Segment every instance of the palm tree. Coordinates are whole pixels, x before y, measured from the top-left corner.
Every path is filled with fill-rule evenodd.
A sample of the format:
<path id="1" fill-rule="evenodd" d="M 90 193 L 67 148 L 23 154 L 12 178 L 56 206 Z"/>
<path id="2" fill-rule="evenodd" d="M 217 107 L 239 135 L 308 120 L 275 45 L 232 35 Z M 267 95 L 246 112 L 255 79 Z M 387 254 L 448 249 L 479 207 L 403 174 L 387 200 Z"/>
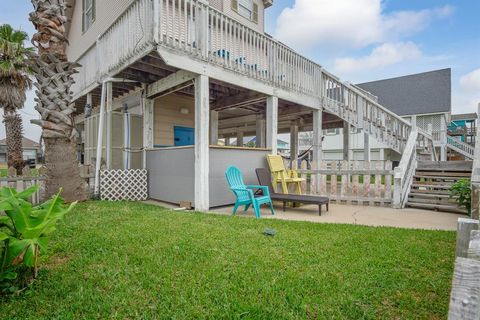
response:
<path id="1" fill-rule="evenodd" d="M 0 107 L 2 107 L 4 112 L 4 121 L 6 132 L 7 158 L 8 166 L 16 169 L 18 175 L 21 175 L 24 164 L 23 160 L 22 141 L 22 120 L 16 109 L 23 108 L 26 98 L 26 91 L 31 89 L 32 82 L 29 76 L 29 69 L 26 62 L 27 58 L 26 54 L 32 49 L 24 47 L 24 42 L 28 39 L 28 35 L 24 32 L 14 30 L 10 25 L 6 24 L 0 26 Z"/>
<path id="2" fill-rule="evenodd" d="M 67 21 L 66 12 L 67 6 L 64 0 L 31 0 L 35 11 L 30 14 L 30 20 L 38 31 L 32 38 L 33 45 L 38 49 L 37 53 L 31 54 L 30 65 L 36 78 L 37 98 L 36 110 L 40 113 L 42 119 L 30 121 L 41 126 L 45 150 L 45 161 L 46 175 L 45 196 L 49 197 L 55 194 L 60 187 L 64 189 L 63 195 L 66 201 L 82 200 L 86 199 L 85 182 L 81 177 L 76 154 L 76 140 L 78 133 L 74 126 L 73 114 L 75 109 L 71 102 L 71 95 L 70 88 L 73 83 L 72 75 L 77 71 L 78 64 L 69 62 L 66 55 L 67 39 L 65 25 Z"/>

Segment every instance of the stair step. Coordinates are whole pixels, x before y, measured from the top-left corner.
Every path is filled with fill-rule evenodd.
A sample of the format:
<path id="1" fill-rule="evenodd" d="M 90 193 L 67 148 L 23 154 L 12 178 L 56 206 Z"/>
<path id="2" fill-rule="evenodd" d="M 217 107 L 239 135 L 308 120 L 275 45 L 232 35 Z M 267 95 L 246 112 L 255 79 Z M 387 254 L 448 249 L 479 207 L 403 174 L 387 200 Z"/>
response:
<path id="1" fill-rule="evenodd" d="M 440 173 L 439 171 L 432 171 L 416 170 L 416 175 L 427 176 L 435 176 L 435 177 L 439 176 L 463 178 L 470 178 L 471 176 L 471 172 L 455 172 L 445 171 Z"/>
<path id="2" fill-rule="evenodd" d="M 409 193 L 409 197 L 415 198 L 414 197 L 420 198 L 424 198 L 443 199 L 454 199 L 454 197 L 452 197 L 448 194 L 442 193 L 443 194 L 437 193 L 427 193 L 417 192 L 417 190 L 413 190 Z"/>
<path id="3" fill-rule="evenodd" d="M 420 194 L 426 194 L 445 195 L 449 195 L 450 193 L 451 192 L 447 189 L 441 189 L 440 191 L 438 187 L 437 190 L 427 189 L 423 189 L 413 188 L 413 186 L 412 185 L 411 192 L 411 193 Z M 422 188 L 424 187 L 422 186 L 421 186 Z"/>
<path id="4" fill-rule="evenodd" d="M 423 179 L 442 180 L 448 180 L 457 181 L 461 179 L 462 179 L 462 177 L 458 177 L 446 176 L 431 176 L 419 174 L 416 173 L 414 176 L 415 179 Z"/>
<path id="5" fill-rule="evenodd" d="M 436 189 L 449 190 L 452 186 L 452 184 L 438 183 L 433 183 L 437 181 L 414 181 L 412 184 L 412 188 L 419 188 Z"/>
<path id="6" fill-rule="evenodd" d="M 431 204 L 448 205 L 452 205 L 457 206 L 457 205 L 454 199 L 445 198 L 441 199 L 435 198 L 413 197 L 411 197 L 409 194 L 408 201 L 409 202 L 420 203 Z"/>
<path id="7" fill-rule="evenodd" d="M 437 210 L 435 211 L 453 212 L 458 213 L 467 214 L 467 211 L 455 205 L 445 205 L 431 204 L 421 203 L 411 202 L 407 202 L 407 207 L 422 209 Z"/>

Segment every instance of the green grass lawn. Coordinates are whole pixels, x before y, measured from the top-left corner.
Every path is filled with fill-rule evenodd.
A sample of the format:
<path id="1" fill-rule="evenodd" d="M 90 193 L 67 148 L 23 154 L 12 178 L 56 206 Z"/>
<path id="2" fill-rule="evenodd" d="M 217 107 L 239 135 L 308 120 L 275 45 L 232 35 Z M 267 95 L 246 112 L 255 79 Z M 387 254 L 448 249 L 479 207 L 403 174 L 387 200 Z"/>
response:
<path id="1" fill-rule="evenodd" d="M 21 294 L 0 299 L 0 318 L 5 319 L 152 319 L 156 318 L 175 319 L 301 319 L 334 318 L 365 319 L 444 318 L 447 314 L 451 279 L 453 272 L 455 233 L 413 230 L 270 220 L 191 213 L 173 212 L 157 207 L 142 204 L 90 202 L 78 206 L 66 219 L 53 240 L 39 277 L 29 289 Z M 278 231 L 275 237 L 263 236 L 262 231 L 268 227 Z"/>

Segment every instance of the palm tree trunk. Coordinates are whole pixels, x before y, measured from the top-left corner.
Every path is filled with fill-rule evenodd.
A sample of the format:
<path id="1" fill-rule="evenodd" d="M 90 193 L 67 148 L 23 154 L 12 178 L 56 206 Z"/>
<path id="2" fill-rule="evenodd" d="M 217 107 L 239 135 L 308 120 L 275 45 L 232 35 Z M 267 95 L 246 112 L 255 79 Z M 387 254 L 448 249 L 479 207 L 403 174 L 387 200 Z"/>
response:
<path id="1" fill-rule="evenodd" d="M 71 103 L 71 95 L 70 88 L 73 83 L 72 75 L 76 72 L 78 64 L 69 62 L 66 56 L 66 47 L 68 43 L 66 38 L 65 25 L 67 21 L 66 12 L 66 5 L 64 0 L 32 0 L 35 11 L 30 14 L 30 19 L 38 32 L 32 37 L 32 41 L 38 50 L 38 54 L 34 54 L 31 60 L 31 67 L 36 78 L 37 95 L 38 99 L 36 109 L 41 115 L 41 119 L 30 121 L 42 127 L 42 134 L 45 144 L 46 179 L 45 196 L 49 197 L 56 193 L 59 188 L 63 188 L 63 196 L 66 201 L 86 200 L 86 182 L 81 178 L 76 155 L 75 142 L 78 136 L 73 119 L 74 107 Z"/>
<path id="2" fill-rule="evenodd" d="M 11 110 L 8 108 L 4 108 L 4 119 L 3 121 L 5 125 L 6 135 L 7 157 L 7 163 L 9 168 L 12 167 L 16 169 L 17 175 L 22 175 L 22 171 L 24 166 L 23 156 L 22 141 L 22 135 L 23 129 L 22 120 L 19 114 L 15 110 Z"/>

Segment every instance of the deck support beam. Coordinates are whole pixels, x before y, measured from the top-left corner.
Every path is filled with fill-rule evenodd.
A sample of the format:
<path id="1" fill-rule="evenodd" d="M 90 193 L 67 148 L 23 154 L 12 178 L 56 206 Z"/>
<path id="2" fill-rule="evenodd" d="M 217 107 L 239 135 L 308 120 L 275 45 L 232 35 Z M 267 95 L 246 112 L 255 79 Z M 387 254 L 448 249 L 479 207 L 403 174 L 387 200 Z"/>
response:
<path id="1" fill-rule="evenodd" d="M 209 106 L 209 77 L 202 75 L 200 75 L 195 78 L 195 171 L 194 194 L 194 206 L 197 211 L 209 211 L 209 117 L 210 113 Z"/>
<path id="2" fill-rule="evenodd" d="M 298 169 L 298 139 L 298 133 L 299 127 L 297 122 L 292 122 L 290 129 L 290 158 L 291 160 L 290 165 L 290 169 Z"/>
<path id="3" fill-rule="evenodd" d="M 265 148 L 265 120 L 263 116 L 262 115 L 258 115 L 256 121 L 256 147 L 261 148 Z"/>
<path id="4" fill-rule="evenodd" d="M 149 98 L 161 96 L 172 91 L 173 88 L 187 86 L 192 84 L 192 80 L 195 78 L 195 74 L 184 70 L 180 70 L 151 84 L 147 88 L 147 97 Z"/>
<path id="5" fill-rule="evenodd" d="M 343 160 L 349 161 L 350 159 L 350 125 L 348 122 L 344 121 L 343 130 Z"/>
<path id="6" fill-rule="evenodd" d="M 154 100 L 146 98 L 146 85 L 144 85 L 144 90 L 142 96 L 142 102 L 143 124 L 143 168 L 146 168 L 146 150 L 154 147 L 154 138 L 153 133 L 154 127 L 153 129 L 154 123 Z"/>
<path id="7" fill-rule="evenodd" d="M 272 154 L 276 155 L 278 150 L 277 147 L 278 123 L 278 97 L 274 96 L 267 97 L 266 108 L 266 147 L 270 149 Z"/>
<path id="8" fill-rule="evenodd" d="M 364 161 L 371 161 L 371 153 L 370 140 L 370 136 L 367 132 L 363 131 L 364 139 Z"/>
<path id="9" fill-rule="evenodd" d="M 219 116 L 217 111 L 210 111 L 210 144 L 213 145 L 217 145 L 218 143 L 218 134 Z"/>
<path id="10" fill-rule="evenodd" d="M 237 131 L 236 136 L 236 146 L 239 147 L 243 147 L 244 133 L 243 131 Z"/>
<path id="11" fill-rule="evenodd" d="M 323 121 L 323 113 L 322 109 L 318 110 L 314 110 L 313 113 L 313 154 L 312 169 L 321 169 L 321 163 L 323 159 L 323 152 L 322 148 L 323 140 L 323 127 L 322 129 Z M 320 193 L 320 184 L 318 183 L 314 185 L 316 186 L 316 190 L 311 190 L 318 194 Z M 317 175 L 315 180 L 319 182 L 320 175 Z"/>
<path id="12" fill-rule="evenodd" d="M 113 119 L 112 115 L 113 107 L 113 82 L 107 82 L 106 87 L 106 110 L 107 114 L 106 121 L 106 166 L 108 170 L 112 169 L 112 140 L 113 142 L 112 133 L 112 125 Z"/>

